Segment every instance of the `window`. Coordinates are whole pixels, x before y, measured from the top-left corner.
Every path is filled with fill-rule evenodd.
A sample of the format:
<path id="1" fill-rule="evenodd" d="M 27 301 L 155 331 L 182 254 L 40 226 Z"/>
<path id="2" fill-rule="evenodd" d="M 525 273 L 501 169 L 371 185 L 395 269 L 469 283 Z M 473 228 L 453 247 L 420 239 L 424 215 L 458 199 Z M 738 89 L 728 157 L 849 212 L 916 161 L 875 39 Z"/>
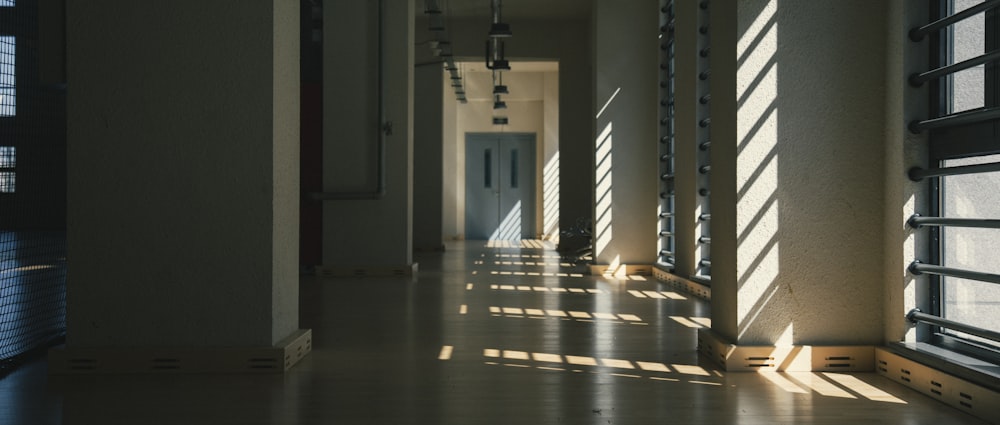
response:
<path id="1" fill-rule="evenodd" d="M 0 7 L 14 7 L 15 5 L 15 0 L 0 0 Z"/>
<path id="2" fill-rule="evenodd" d="M 674 10 L 673 1 L 662 2 L 660 20 L 661 29 L 660 40 L 661 49 L 660 58 L 660 75 L 659 92 L 660 100 L 659 155 L 660 160 L 659 175 L 660 180 L 659 205 L 659 263 L 672 267 L 675 263 L 674 254 L 675 247 L 674 234 L 675 193 L 674 188 L 674 145 L 675 141 L 674 128 L 674 72 L 675 68 L 674 55 L 674 43 L 675 39 L 674 26 Z"/>
<path id="3" fill-rule="evenodd" d="M 15 174 L 16 160 L 16 148 L 9 146 L 0 146 L 0 193 L 14 193 L 16 188 Z"/>
<path id="4" fill-rule="evenodd" d="M 0 117 L 13 117 L 16 113 L 16 77 L 15 73 L 16 67 L 15 56 L 16 50 L 15 37 L 9 36 L 0 36 Z"/>
<path id="5" fill-rule="evenodd" d="M 911 170 L 911 180 L 927 180 L 930 197 L 926 217 L 914 217 L 909 224 L 926 232 L 931 245 L 927 258 L 912 263 L 911 270 L 916 274 L 928 274 L 927 290 L 931 304 L 931 312 L 912 312 L 910 318 L 928 329 L 926 341 L 997 362 L 1000 357 L 1000 343 L 995 336 L 1000 329 L 1000 258 L 996 254 L 1000 249 L 1000 171 L 1000 72 L 1000 11 L 994 3 L 981 0 L 938 0 L 930 23 L 913 31 L 910 36 L 915 40 L 929 39 L 931 69 L 910 75 L 911 84 L 928 86 L 931 98 L 928 119 L 913 122 L 910 129 L 916 132 L 926 131 L 929 155 L 928 167 Z"/>

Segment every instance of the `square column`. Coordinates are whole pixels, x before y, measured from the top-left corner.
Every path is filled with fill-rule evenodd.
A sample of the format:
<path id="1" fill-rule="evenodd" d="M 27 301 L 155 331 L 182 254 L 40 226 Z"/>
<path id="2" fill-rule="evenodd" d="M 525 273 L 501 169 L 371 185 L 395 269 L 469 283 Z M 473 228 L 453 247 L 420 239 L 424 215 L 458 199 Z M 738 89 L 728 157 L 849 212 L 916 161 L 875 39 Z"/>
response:
<path id="1" fill-rule="evenodd" d="M 167 3 L 92 3 L 67 5 L 68 143 L 68 325 L 66 349 L 52 357 L 54 371 L 68 365 L 59 361 L 91 360 L 98 371 L 142 371 L 151 355 L 183 361 L 180 371 L 245 370 L 249 350 L 273 350 L 277 361 L 272 370 L 284 370 L 278 351 L 309 332 L 298 330 L 299 3 L 292 0 L 227 0 L 208 2 L 183 0 Z M 213 359 L 196 365 L 199 353 Z"/>

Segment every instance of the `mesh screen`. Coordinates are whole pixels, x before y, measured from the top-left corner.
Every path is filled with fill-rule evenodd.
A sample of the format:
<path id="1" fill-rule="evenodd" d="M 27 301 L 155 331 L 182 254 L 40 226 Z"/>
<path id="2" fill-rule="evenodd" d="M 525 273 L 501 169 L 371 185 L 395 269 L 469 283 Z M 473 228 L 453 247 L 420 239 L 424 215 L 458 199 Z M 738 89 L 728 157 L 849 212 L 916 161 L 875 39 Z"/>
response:
<path id="1" fill-rule="evenodd" d="M 66 210 L 66 143 L 65 90 L 62 85 L 44 84 L 40 81 L 40 50 L 37 0 L 0 0 L 0 375 L 6 373 L 20 362 L 61 340 L 65 333 L 65 297 L 66 255 L 65 232 Z M 58 55 L 62 52 L 44 52 Z"/>

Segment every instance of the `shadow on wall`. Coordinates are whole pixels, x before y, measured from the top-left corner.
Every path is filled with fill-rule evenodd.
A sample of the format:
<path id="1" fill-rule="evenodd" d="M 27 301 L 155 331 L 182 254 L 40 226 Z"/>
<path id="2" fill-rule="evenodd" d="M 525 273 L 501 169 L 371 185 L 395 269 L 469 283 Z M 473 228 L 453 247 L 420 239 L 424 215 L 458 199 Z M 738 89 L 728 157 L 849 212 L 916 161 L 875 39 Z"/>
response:
<path id="1" fill-rule="evenodd" d="M 843 344 L 878 343 L 881 339 L 881 291 L 872 289 L 872 283 L 881 281 L 881 212 L 882 198 L 881 173 L 883 165 L 883 82 L 877 65 L 885 61 L 882 48 L 859 49 L 868 38 L 877 39 L 882 13 L 863 13 L 842 2 L 807 3 L 773 0 L 741 1 L 737 37 L 737 221 L 737 333 L 740 344 Z M 858 21 L 859 30 L 843 39 L 840 34 L 844 20 Z M 854 62 L 867 66 L 844 66 Z M 837 43 L 822 40 L 837 37 Z"/>

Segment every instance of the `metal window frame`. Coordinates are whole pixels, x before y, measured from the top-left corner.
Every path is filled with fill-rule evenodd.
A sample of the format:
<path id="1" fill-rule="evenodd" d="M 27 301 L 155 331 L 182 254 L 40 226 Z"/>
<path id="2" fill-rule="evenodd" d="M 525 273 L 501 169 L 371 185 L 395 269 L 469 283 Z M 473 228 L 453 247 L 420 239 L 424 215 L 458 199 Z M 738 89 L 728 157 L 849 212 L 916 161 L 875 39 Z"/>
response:
<path id="1" fill-rule="evenodd" d="M 928 129 L 927 140 L 930 168 L 940 168 L 945 160 L 980 156 L 1000 153 L 1000 121 L 989 120 L 970 124 Z M 952 351 L 1000 365 L 1000 346 L 994 346 L 948 332 L 945 328 L 922 322 L 917 328 L 919 340 Z M 930 118 L 935 119 L 946 116 L 954 109 L 950 93 L 955 92 L 951 75 L 929 81 Z M 931 69 L 935 69 L 950 64 L 954 57 L 951 41 L 954 36 L 954 26 L 950 25 L 943 29 L 930 34 L 928 51 Z M 946 313 L 943 303 L 947 282 L 939 275 L 928 275 L 927 291 L 930 310 L 929 314 L 943 318 Z M 1000 66 L 986 66 L 984 73 L 984 108 L 1000 106 Z M 939 177 L 926 178 L 928 198 L 927 213 L 933 217 L 942 217 L 943 202 L 946 188 Z M 946 226 L 929 226 L 928 230 L 928 260 L 934 264 L 942 264 L 945 250 L 943 234 L 947 231 Z M 1000 46 L 1000 9 L 991 9 L 986 11 L 984 51 L 990 51 Z M 930 4 L 930 15 L 932 20 L 941 19 L 954 14 L 953 0 L 939 0 Z"/>

